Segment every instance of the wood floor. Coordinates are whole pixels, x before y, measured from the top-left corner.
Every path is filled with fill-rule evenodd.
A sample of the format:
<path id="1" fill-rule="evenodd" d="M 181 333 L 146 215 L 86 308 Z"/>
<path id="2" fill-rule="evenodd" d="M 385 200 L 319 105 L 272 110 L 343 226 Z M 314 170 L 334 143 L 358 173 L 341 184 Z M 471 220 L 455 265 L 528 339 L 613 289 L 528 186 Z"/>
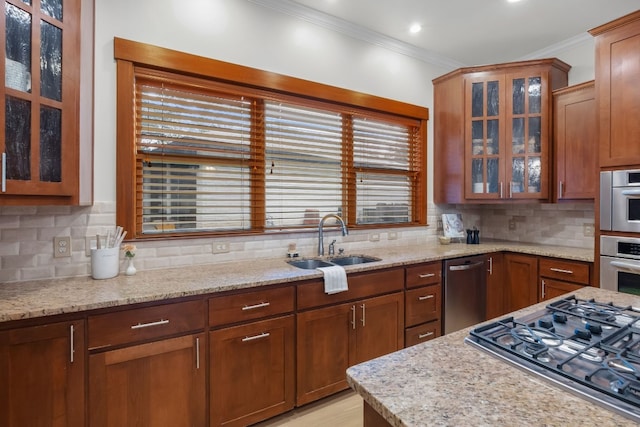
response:
<path id="1" fill-rule="evenodd" d="M 351 390 L 348 390 L 338 394 L 296 409 L 290 412 L 255 425 L 263 427 L 362 427 L 363 423 L 363 405 L 361 397 Z"/>

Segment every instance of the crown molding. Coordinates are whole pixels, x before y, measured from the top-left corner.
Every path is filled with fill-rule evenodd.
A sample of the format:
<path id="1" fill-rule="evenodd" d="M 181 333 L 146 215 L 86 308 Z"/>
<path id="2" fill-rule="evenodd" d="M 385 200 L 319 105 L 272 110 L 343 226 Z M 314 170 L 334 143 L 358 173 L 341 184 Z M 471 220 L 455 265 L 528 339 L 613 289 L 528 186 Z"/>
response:
<path id="1" fill-rule="evenodd" d="M 446 57 L 429 51 L 365 28 L 339 18 L 289 0 L 248 0 L 257 5 L 271 9 L 345 35 L 419 60 L 426 63 L 448 69 L 455 69 L 467 65 Z"/>
<path id="2" fill-rule="evenodd" d="M 558 53 L 568 49 L 573 48 L 588 41 L 594 42 L 594 38 L 589 33 L 585 32 L 585 33 L 578 35 L 536 51 L 530 53 L 518 59 L 521 60 L 526 60 L 553 57 L 557 56 Z"/>

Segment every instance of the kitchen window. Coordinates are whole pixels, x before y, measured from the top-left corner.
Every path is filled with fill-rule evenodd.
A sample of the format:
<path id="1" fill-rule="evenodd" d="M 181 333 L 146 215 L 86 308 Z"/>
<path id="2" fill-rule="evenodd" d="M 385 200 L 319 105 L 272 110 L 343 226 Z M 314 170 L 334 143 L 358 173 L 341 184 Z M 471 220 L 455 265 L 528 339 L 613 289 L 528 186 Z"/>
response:
<path id="1" fill-rule="evenodd" d="M 118 125 L 117 222 L 133 233 L 133 238 L 258 233 L 315 229 L 321 217 L 329 213 L 340 214 L 351 228 L 420 225 L 426 224 L 426 109 L 291 78 L 137 43 L 116 39 L 115 53 L 118 65 Z M 355 100 L 355 105 L 344 100 Z"/>

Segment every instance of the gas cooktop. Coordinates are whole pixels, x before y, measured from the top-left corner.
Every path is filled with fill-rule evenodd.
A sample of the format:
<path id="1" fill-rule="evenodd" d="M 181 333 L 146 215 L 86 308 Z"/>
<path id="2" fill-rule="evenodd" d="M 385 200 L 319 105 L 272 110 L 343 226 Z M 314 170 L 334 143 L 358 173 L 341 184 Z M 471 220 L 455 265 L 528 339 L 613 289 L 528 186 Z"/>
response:
<path id="1" fill-rule="evenodd" d="M 547 305 L 545 309 L 517 319 L 509 317 L 472 330 L 465 341 L 528 371 L 541 376 L 577 394 L 634 420 L 640 422 L 640 308 L 617 306 L 613 304 L 581 299 L 570 296 Z"/>

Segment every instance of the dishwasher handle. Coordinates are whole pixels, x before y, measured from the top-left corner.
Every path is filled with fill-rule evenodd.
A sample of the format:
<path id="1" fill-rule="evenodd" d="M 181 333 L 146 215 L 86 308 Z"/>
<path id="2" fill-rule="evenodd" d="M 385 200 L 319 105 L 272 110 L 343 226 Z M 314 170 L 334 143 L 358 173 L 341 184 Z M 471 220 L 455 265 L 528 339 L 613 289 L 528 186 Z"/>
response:
<path id="1" fill-rule="evenodd" d="M 450 265 L 449 268 L 450 271 L 461 271 L 468 270 L 482 266 L 484 264 L 484 260 L 479 262 L 466 264 L 454 265 Z"/>

